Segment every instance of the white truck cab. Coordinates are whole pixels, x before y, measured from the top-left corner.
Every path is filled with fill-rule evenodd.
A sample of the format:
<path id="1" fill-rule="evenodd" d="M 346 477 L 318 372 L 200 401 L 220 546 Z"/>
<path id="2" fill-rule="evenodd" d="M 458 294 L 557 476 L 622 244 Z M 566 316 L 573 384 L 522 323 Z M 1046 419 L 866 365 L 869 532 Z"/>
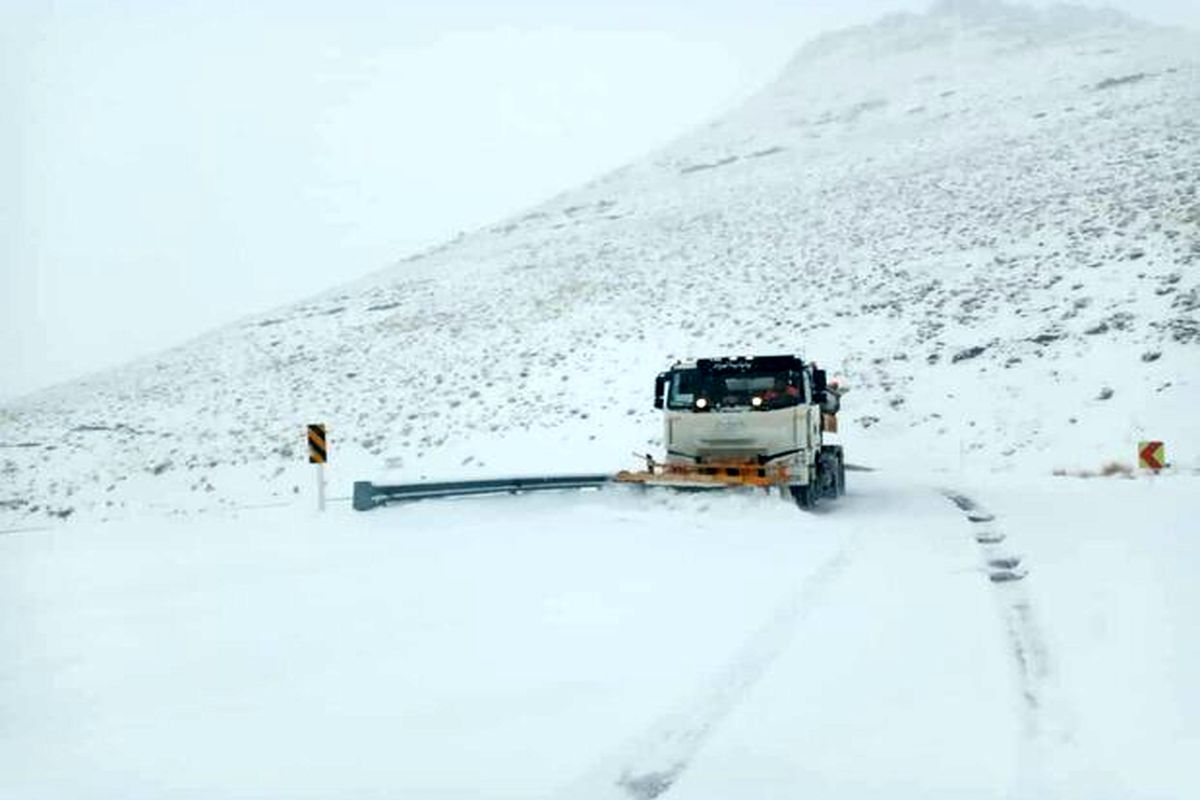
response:
<path id="1" fill-rule="evenodd" d="M 841 446 L 826 442 L 826 434 L 834 432 L 842 389 L 828 383 L 824 371 L 794 355 L 697 359 L 680 361 L 656 378 L 655 407 L 663 410 L 666 463 L 676 469 L 692 469 L 704 475 L 724 470 L 731 476 L 751 465 L 773 468 L 799 505 L 810 508 L 822 497 L 836 497 L 844 492 L 844 466 Z"/>

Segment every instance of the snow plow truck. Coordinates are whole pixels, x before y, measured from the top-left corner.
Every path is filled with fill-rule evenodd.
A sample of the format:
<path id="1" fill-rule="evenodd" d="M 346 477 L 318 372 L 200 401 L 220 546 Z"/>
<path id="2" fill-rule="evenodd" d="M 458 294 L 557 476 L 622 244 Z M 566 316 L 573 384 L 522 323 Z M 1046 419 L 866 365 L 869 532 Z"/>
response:
<path id="1" fill-rule="evenodd" d="M 654 406 L 664 411 L 665 459 L 660 462 L 647 455 L 645 471 L 617 473 L 616 482 L 699 488 L 754 486 L 777 489 L 786 496 L 790 495 L 801 508 L 812 509 L 821 499 L 838 497 L 845 491 L 845 464 L 841 445 L 826 440 L 837 431 L 837 415 L 845 388 L 827 379 L 825 371 L 795 355 L 695 359 L 678 362 L 656 377 Z"/>
<path id="2" fill-rule="evenodd" d="M 654 407 L 664 411 L 665 459 L 660 462 L 646 454 L 645 470 L 603 474 L 543 475 L 387 485 L 364 481 L 354 482 L 353 509 L 364 511 L 392 503 L 487 494 L 519 494 L 527 492 L 598 489 L 613 483 L 692 489 L 758 487 L 792 497 L 801 508 L 812 509 L 823 499 L 837 497 L 845 491 L 845 467 L 841 445 L 826 440 L 836 432 L 840 397 L 846 391 L 814 364 L 789 355 L 700 359 L 677 362 L 655 379 Z"/>

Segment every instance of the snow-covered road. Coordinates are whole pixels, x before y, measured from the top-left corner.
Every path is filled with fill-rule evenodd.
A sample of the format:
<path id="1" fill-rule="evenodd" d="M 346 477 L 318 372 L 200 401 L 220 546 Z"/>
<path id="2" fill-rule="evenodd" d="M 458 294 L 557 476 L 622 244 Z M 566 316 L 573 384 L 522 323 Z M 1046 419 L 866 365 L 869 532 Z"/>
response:
<path id="1" fill-rule="evenodd" d="M 1041 485 L 966 479 L 944 481 L 874 473 L 853 475 L 850 495 L 836 507 L 808 516 L 772 497 L 642 494 L 633 490 L 421 503 L 362 515 L 338 508 L 319 518 L 290 509 L 264 509 L 194 521 L 146 520 L 1 536 L 0 545 L 0 797 L 595 797 L 1185 797 L 1200 788 L 1185 759 L 1200 746 L 1200 657 L 1191 628 L 1200 600 L 1194 580 L 1200 552 L 1189 538 L 1198 508 L 1193 476 L 1134 481 L 1054 479 Z M 997 514 L 993 523 L 972 523 L 940 490 L 961 491 Z M 991 582 L 986 561 L 1019 556 L 1030 574 L 1022 581 Z"/>

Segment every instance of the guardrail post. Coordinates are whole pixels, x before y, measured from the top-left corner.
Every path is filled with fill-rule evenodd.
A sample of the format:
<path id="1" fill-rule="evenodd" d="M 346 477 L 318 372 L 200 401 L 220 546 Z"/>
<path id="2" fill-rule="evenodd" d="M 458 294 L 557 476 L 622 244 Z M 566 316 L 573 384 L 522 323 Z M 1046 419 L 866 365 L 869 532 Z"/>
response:
<path id="1" fill-rule="evenodd" d="M 374 494 L 374 488 L 372 483 L 368 481 L 356 481 L 353 485 L 353 494 L 352 505 L 355 511 L 368 511 L 375 507 Z"/>

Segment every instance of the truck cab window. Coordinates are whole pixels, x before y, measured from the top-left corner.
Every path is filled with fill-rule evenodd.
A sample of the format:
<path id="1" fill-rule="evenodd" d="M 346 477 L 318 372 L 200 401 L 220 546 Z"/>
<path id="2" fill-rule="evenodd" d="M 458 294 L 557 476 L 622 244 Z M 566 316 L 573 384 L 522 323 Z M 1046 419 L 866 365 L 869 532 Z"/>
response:
<path id="1" fill-rule="evenodd" d="M 669 409 L 690 409 L 694 403 L 699 383 L 698 371 L 694 369 L 675 370 L 671 375 L 670 386 L 668 394 L 667 405 Z"/>

